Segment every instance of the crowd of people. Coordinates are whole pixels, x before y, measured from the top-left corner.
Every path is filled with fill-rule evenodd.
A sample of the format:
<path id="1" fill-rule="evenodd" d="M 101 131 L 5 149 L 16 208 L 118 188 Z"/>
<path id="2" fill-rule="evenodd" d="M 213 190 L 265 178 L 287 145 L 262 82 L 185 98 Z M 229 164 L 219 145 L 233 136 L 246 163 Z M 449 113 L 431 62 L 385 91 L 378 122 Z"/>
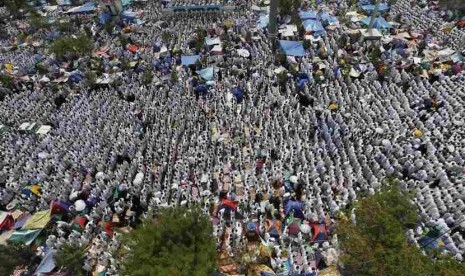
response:
<path id="1" fill-rule="evenodd" d="M 399 0 L 384 17 L 399 18 L 399 24 L 384 32 L 382 39 L 366 41 L 352 32 L 362 27 L 361 22 L 351 19 L 343 23 L 338 10 L 349 5 L 345 0 L 317 2 L 316 9 L 338 17 L 340 22 L 326 25 L 322 36 L 302 34 L 296 29 L 291 36 L 280 34 L 278 39 L 293 41 L 308 38 L 304 56 L 275 55 L 268 38 L 268 29 L 256 26 L 262 15 L 250 5 L 231 11 L 190 11 L 175 13 L 162 12 L 161 2 L 149 1 L 143 6 L 143 25 L 130 22 L 106 31 L 93 14 L 66 15 L 77 32 L 89 29 L 97 54 L 60 60 L 46 51 L 50 30 L 37 30 L 21 43 L 15 39 L 24 31 L 18 20 L 6 22 L 3 27 L 9 35 L 0 40 L 0 62 L 3 71 L 15 76 L 14 88 L 0 87 L 0 124 L 9 128 L 0 137 L 0 206 L 15 222 L 1 234 L 6 239 L 25 229 L 28 219 L 43 210 L 62 215 L 61 220 L 47 222 L 47 240 L 37 250 L 42 256 L 66 243 L 88 246 L 84 269 L 106 271 L 106 275 L 118 275 L 118 262 L 112 254 L 120 245 L 118 229 L 124 226 L 136 227 L 148 211 L 171 206 L 191 206 L 198 203 L 211 218 L 225 273 L 237 273 L 241 268 L 231 260 L 244 243 L 255 241 L 274 246 L 271 267 L 276 273 L 312 273 L 335 264 L 337 260 L 337 236 L 333 231 L 335 220 L 344 212 L 356 220 L 350 207 L 361 193 L 374 193 L 386 184 L 386 179 L 395 178 L 403 188 L 412 191 L 423 222 L 408 232 L 409 238 L 420 246 L 427 229 L 439 228 L 443 251 L 461 261 L 465 255 L 465 176 L 465 80 L 462 57 L 465 30 L 456 27 L 444 32 L 443 11 L 417 5 L 417 1 Z M 98 78 L 112 81 L 90 84 L 88 80 L 71 81 L 69 77 L 79 71 L 81 76 L 94 69 L 96 61 L 102 71 Z M 25 122 L 51 126 L 50 133 L 38 135 L 18 129 Z M 448 56 L 439 62 L 436 53 L 445 50 Z M 46 66 L 46 72 L 31 69 L 39 63 Z M 280 23 L 290 23 L 290 18 L 279 16 Z M 305 0 L 303 9 L 313 9 Z M 186 56 L 197 60 L 186 64 Z M 212 67 L 211 76 L 202 73 Z M 48 13 L 59 18 L 58 10 Z M 435 52 L 434 59 L 423 61 Z M 398 38 L 404 30 L 408 37 Z M 374 53 L 381 52 L 375 63 Z"/>

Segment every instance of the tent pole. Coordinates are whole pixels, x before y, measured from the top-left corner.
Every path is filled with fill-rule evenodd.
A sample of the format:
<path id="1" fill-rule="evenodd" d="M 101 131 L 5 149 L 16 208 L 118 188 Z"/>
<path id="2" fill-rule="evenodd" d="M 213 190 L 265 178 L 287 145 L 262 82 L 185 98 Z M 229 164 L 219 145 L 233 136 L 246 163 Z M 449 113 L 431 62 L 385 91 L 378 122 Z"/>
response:
<path id="1" fill-rule="evenodd" d="M 372 35 L 372 31 L 374 23 L 374 21 L 377 15 L 379 9 L 380 1 L 381 0 L 376 0 L 376 2 L 374 10 L 372 16 L 371 14 L 371 18 L 369 26 L 369 32 L 370 36 Z"/>
<path id="2" fill-rule="evenodd" d="M 277 48 L 276 46 L 277 32 L 277 24 L 278 4 L 278 0 L 271 0 L 270 3 L 269 27 L 269 37 L 273 52 L 275 53 Z"/>

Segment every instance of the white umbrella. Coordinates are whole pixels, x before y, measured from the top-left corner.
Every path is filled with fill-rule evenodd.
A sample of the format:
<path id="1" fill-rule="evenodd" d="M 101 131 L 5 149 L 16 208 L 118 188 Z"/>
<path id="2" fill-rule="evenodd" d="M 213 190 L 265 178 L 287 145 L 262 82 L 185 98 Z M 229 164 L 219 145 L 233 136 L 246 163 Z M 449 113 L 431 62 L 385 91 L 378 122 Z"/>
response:
<path id="1" fill-rule="evenodd" d="M 75 210 L 78 212 L 79 212 L 83 211 L 86 207 L 86 203 L 82 200 L 77 200 L 74 205 L 75 206 Z"/>
<path id="2" fill-rule="evenodd" d="M 250 56 L 250 52 L 248 50 L 244 49 L 238 49 L 237 51 L 239 55 L 246 58 Z"/>
<path id="3" fill-rule="evenodd" d="M 311 227 L 307 224 L 304 224 L 300 225 L 300 231 L 304 234 L 309 234 L 311 230 Z"/>

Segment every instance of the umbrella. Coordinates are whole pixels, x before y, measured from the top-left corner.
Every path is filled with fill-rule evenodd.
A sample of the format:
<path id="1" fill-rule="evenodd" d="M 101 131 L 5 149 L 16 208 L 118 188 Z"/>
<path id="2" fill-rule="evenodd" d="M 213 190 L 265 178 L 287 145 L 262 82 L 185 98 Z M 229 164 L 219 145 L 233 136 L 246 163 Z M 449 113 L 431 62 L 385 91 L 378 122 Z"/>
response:
<path id="1" fill-rule="evenodd" d="M 83 211 L 86 207 L 86 203 L 82 200 L 78 200 L 74 203 L 75 209 L 78 213 L 79 212 Z"/>

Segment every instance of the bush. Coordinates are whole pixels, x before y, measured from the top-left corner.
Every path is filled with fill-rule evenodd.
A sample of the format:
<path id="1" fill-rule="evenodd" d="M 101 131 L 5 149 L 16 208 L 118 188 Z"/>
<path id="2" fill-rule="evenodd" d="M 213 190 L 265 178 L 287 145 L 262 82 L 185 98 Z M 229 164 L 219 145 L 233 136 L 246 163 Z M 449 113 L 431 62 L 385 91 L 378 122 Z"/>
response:
<path id="1" fill-rule="evenodd" d="M 429 257 L 422 254 L 419 248 L 409 245 L 405 232 L 407 228 L 412 228 L 419 220 L 416 206 L 412 203 L 410 195 L 404 192 L 395 184 L 391 184 L 376 194 L 359 200 L 355 205 L 356 225 L 347 220 L 340 221 L 337 225 L 337 232 L 340 243 L 341 254 L 340 258 L 343 275 L 396 275 L 400 276 L 423 275 L 461 275 L 465 268 L 460 264 L 448 258 L 439 258 L 435 261 Z"/>
<path id="2" fill-rule="evenodd" d="M 154 219 L 149 219 L 143 222 L 141 226 L 123 237 L 123 248 L 128 248 L 123 254 L 124 258 L 123 263 L 125 270 L 122 275 L 208 275 L 216 268 L 216 244 L 212 236 L 212 229 L 210 218 L 202 214 L 199 208 L 188 209 L 180 207 L 163 209 L 159 212 Z"/>
<path id="3" fill-rule="evenodd" d="M 82 34 L 78 36 L 68 36 L 56 39 L 49 47 L 49 51 L 54 54 L 59 58 L 63 58 L 67 54 L 77 54 L 81 55 L 90 54 L 93 49 L 93 44 L 91 38 Z"/>

